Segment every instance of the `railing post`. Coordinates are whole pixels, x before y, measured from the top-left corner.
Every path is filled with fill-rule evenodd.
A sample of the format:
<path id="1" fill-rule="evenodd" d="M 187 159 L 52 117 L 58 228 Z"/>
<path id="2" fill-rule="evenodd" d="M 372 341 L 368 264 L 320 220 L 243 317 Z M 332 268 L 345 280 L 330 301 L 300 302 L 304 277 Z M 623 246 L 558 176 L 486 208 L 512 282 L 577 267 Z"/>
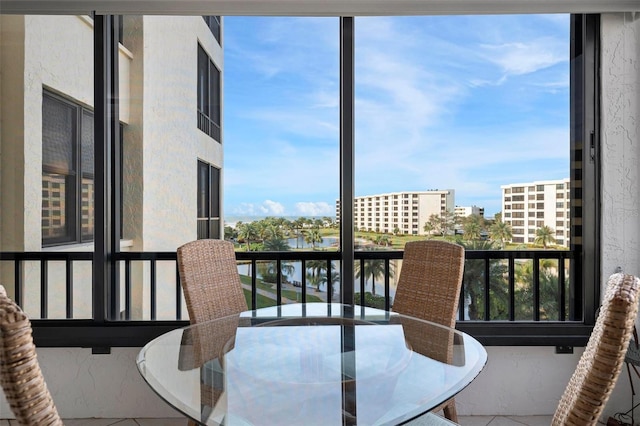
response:
<path id="1" fill-rule="evenodd" d="M 340 17 L 340 24 L 340 217 L 341 267 L 340 274 L 343 285 L 341 295 L 342 303 L 352 305 L 354 301 L 354 233 L 353 222 L 354 178 L 354 46 L 354 17 Z"/>
<path id="2" fill-rule="evenodd" d="M 111 15 L 103 15 L 95 14 L 94 19 L 94 115 L 95 119 L 94 128 L 95 216 L 94 239 L 95 243 L 93 269 L 93 319 L 99 322 L 119 317 L 119 302 L 117 280 L 117 267 L 113 255 L 119 251 L 120 226 L 119 211 L 116 204 L 119 199 L 119 168 L 117 164 L 119 157 L 119 138 L 120 132 L 118 102 L 118 40 L 117 29 L 119 17 Z"/>

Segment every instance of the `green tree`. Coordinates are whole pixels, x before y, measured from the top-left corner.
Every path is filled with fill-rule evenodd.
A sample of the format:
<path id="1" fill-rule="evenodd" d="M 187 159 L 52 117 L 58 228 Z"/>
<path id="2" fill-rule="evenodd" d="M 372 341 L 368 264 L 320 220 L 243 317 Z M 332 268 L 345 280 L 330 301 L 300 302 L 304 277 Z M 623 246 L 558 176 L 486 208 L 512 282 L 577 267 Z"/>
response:
<path id="1" fill-rule="evenodd" d="M 559 320 L 559 305 L 560 301 L 558 269 L 558 261 L 553 259 L 539 259 L 539 286 L 540 320 Z M 515 270 L 515 314 L 516 320 L 533 320 L 534 316 L 533 296 L 534 288 L 534 260 L 525 260 L 517 263 Z"/>
<path id="2" fill-rule="evenodd" d="M 503 222 L 496 217 L 495 223 L 491 226 L 490 230 L 491 240 L 500 242 L 500 248 L 504 250 L 505 242 L 512 239 L 512 230 L 511 226 L 507 223 Z"/>
<path id="3" fill-rule="evenodd" d="M 549 244 L 555 243 L 555 236 L 554 238 L 555 231 L 547 225 L 541 227 L 536 230 L 536 236 L 534 240 L 536 244 L 542 244 L 545 250 Z"/>
<path id="4" fill-rule="evenodd" d="M 304 233 L 305 237 L 305 242 L 312 245 L 312 249 L 315 250 L 316 248 L 316 244 L 321 243 L 323 242 L 323 238 L 319 230 L 319 229 L 315 227 L 311 229 L 307 229 Z"/>
<path id="5" fill-rule="evenodd" d="M 290 246 L 284 238 L 275 237 L 273 238 L 269 238 L 263 242 L 263 251 L 290 251 Z"/>
<path id="6" fill-rule="evenodd" d="M 251 242 L 255 242 L 259 240 L 259 231 L 256 225 L 252 222 L 246 223 L 238 222 L 237 228 L 238 230 L 238 239 L 246 243 L 247 251 L 251 251 Z"/>
<path id="7" fill-rule="evenodd" d="M 385 273 L 385 264 L 383 259 L 364 259 L 363 262 L 355 262 L 355 276 L 357 280 L 364 276 L 365 282 L 371 279 L 372 289 L 372 294 L 376 296 L 376 289 L 375 282 L 376 278 L 384 277 Z M 394 276 L 394 271 L 390 263 L 389 272 L 390 278 Z"/>
<path id="8" fill-rule="evenodd" d="M 372 242 L 377 245 L 380 246 L 390 246 L 391 244 L 391 240 L 389 236 L 387 235 L 376 235 L 375 237 L 371 238 Z"/>
<path id="9" fill-rule="evenodd" d="M 453 212 L 447 210 L 441 213 L 440 215 L 436 214 L 431 214 L 428 221 L 425 225 L 425 232 L 427 229 L 427 224 L 430 228 L 429 232 L 434 231 L 444 237 L 454 232 L 456 222 L 456 218 Z"/>
<path id="10" fill-rule="evenodd" d="M 432 214 L 427 222 L 424 223 L 423 230 L 425 231 L 427 238 L 431 239 L 433 235 L 433 231 L 435 231 L 437 216 L 433 214 Z"/>
<path id="11" fill-rule="evenodd" d="M 470 320 L 483 320 L 485 316 L 485 261 L 481 259 L 467 259 L 464 266 L 463 281 L 464 300 L 467 305 L 467 311 Z M 508 273 L 508 266 L 505 262 L 498 260 L 492 260 L 489 264 L 489 298 L 490 320 L 508 319 L 509 296 L 507 279 Z M 469 251 L 476 250 L 493 250 L 495 245 L 490 241 L 476 240 L 474 241 L 457 241 Z"/>
<path id="12" fill-rule="evenodd" d="M 224 239 L 227 240 L 234 240 L 238 238 L 238 233 L 236 229 L 228 225 L 224 227 Z"/>
<path id="13" fill-rule="evenodd" d="M 471 241 L 480 240 L 485 227 L 484 219 L 480 215 L 472 214 L 462 220 L 464 234 L 463 239 Z"/>
<path id="14" fill-rule="evenodd" d="M 323 282 L 321 277 L 323 269 L 326 272 L 327 265 L 326 261 L 322 260 L 311 260 L 306 263 L 306 272 L 307 280 L 312 286 L 316 287 L 316 291 L 320 291 L 320 286 Z"/>
<path id="15" fill-rule="evenodd" d="M 300 248 L 299 247 L 299 238 L 301 235 L 306 223 L 305 218 L 301 217 L 300 217 L 292 222 L 292 227 L 294 231 L 296 240 L 296 249 Z"/>

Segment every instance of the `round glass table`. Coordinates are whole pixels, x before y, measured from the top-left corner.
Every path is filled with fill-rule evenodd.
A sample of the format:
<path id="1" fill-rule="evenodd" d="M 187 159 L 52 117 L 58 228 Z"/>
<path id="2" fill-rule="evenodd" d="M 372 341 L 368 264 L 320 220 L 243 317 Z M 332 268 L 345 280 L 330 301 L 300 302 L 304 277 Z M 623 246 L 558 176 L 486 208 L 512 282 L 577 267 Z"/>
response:
<path id="1" fill-rule="evenodd" d="M 140 352 L 137 361 L 139 371 L 151 388 L 169 404 L 193 420 L 206 425 L 341 425 L 345 424 L 370 425 L 401 424 L 429 411 L 458 393 L 478 375 L 486 363 L 487 355 L 481 344 L 470 336 L 454 329 L 391 312 L 366 307 L 321 303 L 310 303 L 264 308 L 171 331 L 149 342 Z"/>

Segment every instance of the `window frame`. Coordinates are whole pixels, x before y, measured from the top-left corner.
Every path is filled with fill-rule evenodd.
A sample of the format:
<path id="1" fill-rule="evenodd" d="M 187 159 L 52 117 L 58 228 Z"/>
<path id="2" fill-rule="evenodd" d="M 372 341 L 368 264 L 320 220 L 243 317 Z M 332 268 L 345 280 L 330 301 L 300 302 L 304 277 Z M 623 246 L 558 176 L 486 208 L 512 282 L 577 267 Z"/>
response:
<path id="1" fill-rule="evenodd" d="M 590 162 L 589 149 L 583 149 L 582 141 L 586 140 L 598 147 L 599 110 L 598 63 L 599 15 L 571 15 L 572 30 L 571 133 L 572 159 L 571 184 L 572 200 L 582 200 L 581 205 L 574 203 L 571 209 L 571 249 L 578 251 L 573 262 L 572 278 L 582 283 L 571 296 L 571 318 L 582 318 L 582 321 L 525 323 L 495 322 L 458 322 L 458 328 L 473 335 L 487 345 L 510 345 L 580 346 L 585 344 L 595 321 L 595 313 L 599 299 L 599 284 L 600 270 L 599 165 L 597 161 Z M 169 329 L 185 325 L 186 321 L 111 321 L 119 311 L 116 303 L 108 303 L 117 299 L 117 261 L 119 249 L 116 245 L 115 232 L 119 210 L 117 190 L 109 191 L 117 179 L 111 172 L 115 155 L 109 156 L 119 139 L 117 100 L 117 39 L 109 25 L 119 20 L 113 15 L 96 15 L 95 94 L 95 116 L 100 118 L 95 121 L 96 189 L 96 250 L 94 254 L 94 320 L 34 320 L 34 336 L 39 346 L 94 346 L 94 352 L 108 351 L 109 347 L 138 346 Z M 353 18 L 341 18 L 341 165 L 341 239 L 345 242 L 353 242 L 353 226 L 343 226 L 353 220 L 352 203 L 344 200 L 354 200 L 353 186 Z M 340 254 L 343 266 L 350 260 L 353 269 L 353 247 L 344 247 Z M 342 296 L 353 299 L 353 288 L 344 291 Z M 157 253 L 153 255 L 161 258 L 168 253 Z M 590 232 L 581 232 L 583 226 Z M 593 136 L 585 139 L 584 134 Z"/>
<path id="2" fill-rule="evenodd" d="M 45 163 L 45 157 L 43 152 L 42 167 L 43 179 L 45 173 L 64 175 L 69 182 L 65 186 L 65 199 L 70 201 L 65 204 L 65 213 L 66 231 L 64 236 L 46 237 L 42 232 L 42 247 L 50 247 L 69 244 L 80 244 L 94 242 L 95 228 L 95 219 L 92 233 L 83 234 L 83 179 L 91 179 L 95 188 L 95 173 L 84 172 L 83 163 L 83 128 L 86 124 L 84 117 L 91 117 L 95 128 L 95 119 L 93 110 L 56 93 L 44 87 L 42 96 L 43 102 L 43 111 L 46 98 L 59 103 L 73 110 L 72 122 L 71 159 L 72 164 L 69 170 L 65 170 L 59 167 Z M 92 206 L 95 212 L 95 196 L 89 200 L 89 214 Z M 44 116 L 43 119 L 43 138 L 42 142 L 44 150 Z M 45 211 L 43 205 L 41 212 Z M 95 140 L 95 131 L 93 135 Z"/>
<path id="3" fill-rule="evenodd" d="M 208 53 L 200 43 L 198 43 L 197 66 L 197 124 L 199 129 L 221 144 L 221 72 L 213 61 Z"/>
<path id="4" fill-rule="evenodd" d="M 203 18 L 214 37 L 220 46 L 222 46 L 222 27 L 221 23 L 222 21 L 220 15 L 204 15 Z"/>
<path id="5" fill-rule="evenodd" d="M 197 220 L 198 224 L 197 229 L 197 239 L 218 239 L 222 236 L 220 222 L 220 197 L 221 169 L 209 163 L 199 159 L 197 162 Z M 201 173 L 205 173 L 205 179 L 201 181 Z M 207 225 L 200 225 L 204 222 Z M 201 200 L 202 196 L 206 200 Z"/>

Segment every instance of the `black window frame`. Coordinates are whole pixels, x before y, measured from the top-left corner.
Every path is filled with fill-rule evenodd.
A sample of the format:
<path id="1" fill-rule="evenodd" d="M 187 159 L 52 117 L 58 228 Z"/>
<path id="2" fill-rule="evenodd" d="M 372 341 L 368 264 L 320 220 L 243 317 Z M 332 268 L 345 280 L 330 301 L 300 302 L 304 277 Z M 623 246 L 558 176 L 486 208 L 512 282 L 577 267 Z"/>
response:
<path id="1" fill-rule="evenodd" d="M 42 142 L 43 150 L 42 169 L 43 181 L 45 174 L 56 174 L 64 176 L 66 180 L 65 189 L 65 199 L 64 214 L 66 231 L 63 236 L 46 237 L 43 230 L 42 235 L 42 247 L 49 247 L 61 245 L 89 243 L 94 241 L 95 229 L 95 216 L 88 219 L 93 224 L 93 233 L 85 233 L 83 225 L 83 180 L 88 179 L 93 183 L 94 191 L 90 191 L 92 195 L 87 202 L 89 216 L 95 209 L 95 172 L 87 170 L 86 159 L 83 166 L 83 137 L 83 127 L 89 124 L 85 117 L 91 117 L 91 126 L 95 127 L 95 120 L 93 110 L 81 104 L 43 87 L 43 138 Z M 45 105 L 47 101 L 57 102 L 72 111 L 71 148 L 71 166 L 67 168 L 51 164 L 47 164 L 45 151 Z M 92 140 L 88 143 L 93 147 L 94 132 L 92 128 L 90 133 Z M 90 156 L 90 168 L 93 168 L 93 152 Z M 41 212 L 44 223 L 44 198 Z"/>
<path id="2" fill-rule="evenodd" d="M 222 42 L 221 35 L 222 37 L 221 24 L 221 20 L 222 22 L 221 16 L 217 15 L 207 15 L 202 17 L 203 18 L 214 37 L 220 46 L 222 46 Z"/>
<path id="3" fill-rule="evenodd" d="M 218 68 L 202 45 L 198 42 L 197 65 L 197 122 L 198 128 L 215 140 L 221 143 L 221 72 Z"/>
<path id="4" fill-rule="evenodd" d="M 599 302 L 600 278 L 600 177 L 598 155 L 593 156 L 589 146 L 599 152 L 599 30 L 600 14 L 571 16 L 571 171 L 571 250 L 575 251 L 572 264 L 571 279 L 582 284 L 574 286 L 570 304 L 570 317 L 580 320 L 554 323 L 468 322 L 458 322 L 458 328 L 473 335 L 487 345 L 504 345 L 580 346 L 585 344 L 595 321 L 595 313 Z M 117 289 L 119 248 L 115 238 L 119 211 L 117 191 L 110 191 L 110 187 L 118 188 L 112 172 L 116 155 L 107 154 L 118 147 L 119 133 L 117 102 L 117 27 L 108 26 L 119 22 L 114 15 L 96 16 L 95 49 L 95 68 L 96 220 L 95 251 L 92 256 L 94 271 L 94 320 L 33 320 L 36 345 L 47 347 L 83 346 L 105 351 L 110 347 L 139 346 L 156 336 L 187 323 L 183 321 L 118 321 L 115 314 L 118 297 Z M 353 61 L 345 60 L 348 64 L 341 67 L 340 76 L 346 85 L 353 85 Z M 343 39 L 353 38 L 353 18 L 341 18 Z M 341 211 L 341 237 L 349 227 L 344 224 L 353 219 L 353 213 Z M 352 131 L 353 114 L 341 114 L 345 133 Z M 341 193 L 341 205 L 346 206 L 345 199 L 354 200 L 353 192 Z M 341 154 L 352 157 L 343 163 L 353 160 L 353 153 L 341 145 Z M 176 253 L 154 253 L 155 258 L 172 258 Z M 352 253 L 347 246 L 340 254 L 343 261 Z M 352 107 L 353 98 L 343 100 L 345 109 Z M 342 55 L 353 58 L 351 49 Z M 350 292 L 354 289 L 345 289 L 343 295 Z M 346 176 L 352 178 L 353 169 Z"/>
<path id="5" fill-rule="evenodd" d="M 220 239 L 222 235 L 220 223 L 221 219 L 220 208 L 221 204 L 220 200 L 221 186 L 221 169 L 205 161 L 198 160 L 197 167 L 197 239 Z"/>

